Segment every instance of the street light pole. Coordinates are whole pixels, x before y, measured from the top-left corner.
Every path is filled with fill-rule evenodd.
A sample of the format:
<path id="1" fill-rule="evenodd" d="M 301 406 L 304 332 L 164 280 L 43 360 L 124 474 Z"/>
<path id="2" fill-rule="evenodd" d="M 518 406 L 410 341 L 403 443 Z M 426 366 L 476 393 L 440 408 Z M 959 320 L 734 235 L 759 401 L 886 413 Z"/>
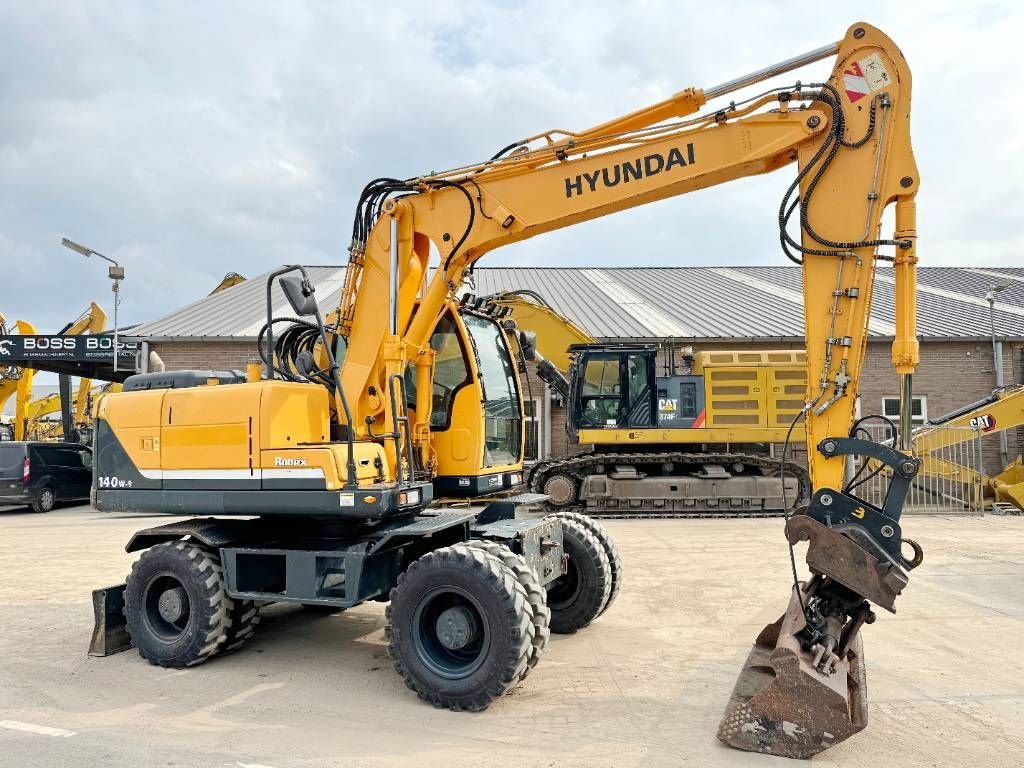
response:
<path id="1" fill-rule="evenodd" d="M 118 311 L 120 299 L 119 283 L 125 276 L 125 270 L 117 261 L 67 238 L 62 238 L 62 245 L 86 257 L 96 256 L 110 263 L 112 266 L 108 267 L 108 277 L 113 281 L 112 288 L 114 295 L 114 328 L 113 351 L 113 369 L 116 374 L 118 370 L 119 344 Z"/>
<path id="2" fill-rule="evenodd" d="M 1009 283 L 991 284 L 989 291 L 985 294 L 985 299 L 988 303 L 990 312 L 990 328 L 995 374 L 995 384 L 997 389 L 1001 389 L 1004 385 L 1002 345 L 997 339 L 995 319 L 995 308 L 996 298 L 999 293 L 1009 287 Z M 1008 462 L 1008 444 L 1006 430 L 999 432 L 1000 455 L 1001 465 L 1000 470 L 1006 467 Z"/>

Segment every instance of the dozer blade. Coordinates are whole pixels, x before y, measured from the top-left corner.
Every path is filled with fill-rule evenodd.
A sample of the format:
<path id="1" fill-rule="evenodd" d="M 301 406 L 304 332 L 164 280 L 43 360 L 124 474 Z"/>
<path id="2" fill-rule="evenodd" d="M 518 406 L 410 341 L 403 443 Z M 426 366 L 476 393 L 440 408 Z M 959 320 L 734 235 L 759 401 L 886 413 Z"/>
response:
<path id="1" fill-rule="evenodd" d="M 757 638 L 734 688 L 719 728 L 718 738 L 727 745 L 738 749 L 792 758 L 808 758 L 846 739 L 863 729 L 867 725 L 866 675 L 859 632 L 831 674 L 825 675 L 816 669 L 810 654 L 802 650 L 799 640 L 794 635 L 806 625 L 799 599 L 794 591 L 787 611 L 780 619 L 764 628 Z"/>
<path id="2" fill-rule="evenodd" d="M 88 654 L 94 656 L 107 656 L 132 648 L 132 642 L 126 628 L 126 620 L 124 614 L 124 599 L 125 583 L 111 587 L 94 590 L 92 594 L 95 619 L 95 623 Z"/>

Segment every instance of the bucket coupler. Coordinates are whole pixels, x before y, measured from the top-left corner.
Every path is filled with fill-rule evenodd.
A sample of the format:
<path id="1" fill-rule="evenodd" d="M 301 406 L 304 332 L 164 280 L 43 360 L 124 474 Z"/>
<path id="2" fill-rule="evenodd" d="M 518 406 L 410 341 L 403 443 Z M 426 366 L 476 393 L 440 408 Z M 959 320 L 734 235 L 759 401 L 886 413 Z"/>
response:
<path id="1" fill-rule="evenodd" d="M 866 671 L 860 629 L 875 620 L 869 604 L 873 603 L 894 612 L 895 599 L 908 584 L 908 572 L 923 561 L 921 546 L 901 538 L 899 519 L 909 486 L 919 467 L 917 460 L 877 443 L 846 438 L 828 439 L 818 447 L 826 455 L 858 454 L 881 460 L 891 471 L 890 487 L 882 507 L 876 507 L 842 490 L 819 489 L 806 507 L 787 520 L 785 533 L 791 545 L 808 542 L 806 561 L 813 577 L 793 590 L 787 611 L 759 634 L 739 676 L 719 728 L 718 739 L 735 748 L 793 758 L 808 758 L 862 730 L 867 724 Z M 913 548 L 912 558 L 903 555 L 903 544 Z"/>

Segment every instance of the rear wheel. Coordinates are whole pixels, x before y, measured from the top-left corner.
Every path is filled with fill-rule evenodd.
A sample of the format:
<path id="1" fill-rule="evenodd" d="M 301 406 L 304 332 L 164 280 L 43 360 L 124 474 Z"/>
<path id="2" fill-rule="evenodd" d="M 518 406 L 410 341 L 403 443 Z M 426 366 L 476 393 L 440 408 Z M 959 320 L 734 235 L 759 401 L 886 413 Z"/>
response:
<path id="1" fill-rule="evenodd" d="M 256 601 L 231 599 L 231 607 L 228 612 L 229 625 L 222 646 L 218 652 L 222 654 L 238 650 L 252 638 L 261 619 L 260 606 Z"/>
<path id="2" fill-rule="evenodd" d="M 198 665 L 216 653 L 228 635 L 232 602 L 225 593 L 220 562 L 216 554 L 187 540 L 157 544 L 143 553 L 132 567 L 125 589 L 125 613 L 128 632 L 140 655 L 154 665 L 177 668 Z"/>
<path id="3" fill-rule="evenodd" d="M 599 614 L 603 614 L 610 606 L 617 596 L 621 586 L 622 578 L 622 568 L 621 559 L 615 543 L 605 528 L 597 521 L 583 514 L 565 511 L 554 513 L 557 517 L 573 520 L 588 529 L 597 539 L 601 544 L 609 561 L 611 582 L 609 595 Z"/>
<path id="4" fill-rule="evenodd" d="M 36 497 L 33 501 L 31 506 L 34 511 L 38 513 L 47 513 L 53 509 L 56 499 L 53 489 L 44 486 L 38 492 Z"/>
<path id="5" fill-rule="evenodd" d="M 550 638 L 550 622 L 551 612 L 547 605 L 546 591 L 541 585 L 535 572 L 530 568 L 525 559 L 505 545 L 492 541 L 475 540 L 467 542 L 468 546 L 481 549 L 498 558 L 513 572 L 526 593 L 533 610 L 534 638 L 526 667 L 520 677 L 523 681 L 532 669 L 538 664 Z"/>
<path id="6" fill-rule="evenodd" d="M 551 613 L 551 631 L 561 634 L 571 634 L 591 623 L 607 605 L 611 590 L 612 578 L 611 567 L 604 547 L 589 529 L 578 521 L 569 517 L 559 516 L 563 537 L 563 546 L 567 561 L 567 570 L 565 574 L 547 585 L 547 600 Z"/>
<path id="7" fill-rule="evenodd" d="M 416 560 L 400 575 L 386 611 L 388 649 L 397 670 L 411 690 L 435 706 L 458 710 L 480 711 L 518 682 L 528 664 L 535 634 L 531 603 L 514 573 L 496 557 L 479 548 L 460 544 L 432 551 Z"/>

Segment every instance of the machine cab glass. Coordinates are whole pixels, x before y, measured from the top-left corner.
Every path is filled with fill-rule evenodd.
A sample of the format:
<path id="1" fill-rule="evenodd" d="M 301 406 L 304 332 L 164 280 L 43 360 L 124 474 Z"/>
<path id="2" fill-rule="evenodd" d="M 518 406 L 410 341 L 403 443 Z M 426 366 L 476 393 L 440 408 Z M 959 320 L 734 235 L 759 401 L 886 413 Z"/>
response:
<path id="1" fill-rule="evenodd" d="M 573 349 L 577 354 L 571 383 L 573 404 L 577 417 L 577 423 L 586 428 L 655 427 L 654 350 L 649 348 L 625 349 L 613 349 L 587 345 L 581 345 Z"/>

